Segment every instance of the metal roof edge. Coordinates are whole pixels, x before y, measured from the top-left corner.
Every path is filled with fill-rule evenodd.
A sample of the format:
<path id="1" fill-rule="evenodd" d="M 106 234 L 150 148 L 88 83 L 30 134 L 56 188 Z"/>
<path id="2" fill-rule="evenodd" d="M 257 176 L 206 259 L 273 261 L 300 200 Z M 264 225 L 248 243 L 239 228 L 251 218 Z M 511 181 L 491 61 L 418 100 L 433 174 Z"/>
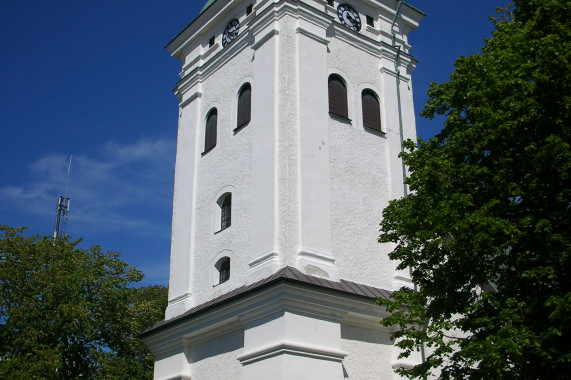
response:
<path id="1" fill-rule="evenodd" d="M 426 16 L 426 13 L 420 9 L 405 1 L 402 2 L 402 3 L 412 9 L 420 13 L 424 16 Z"/>
<path id="2" fill-rule="evenodd" d="M 166 327 L 180 322 L 195 315 L 202 313 L 218 306 L 223 302 L 229 302 L 240 298 L 259 290 L 283 281 L 290 282 L 347 294 L 363 298 L 372 299 L 378 298 L 367 295 L 365 292 L 353 290 L 362 287 L 369 289 L 371 294 L 392 294 L 387 290 L 345 280 L 336 281 L 326 280 L 327 285 L 319 285 L 314 282 L 317 277 L 305 274 L 293 267 L 285 266 L 270 276 L 249 285 L 244 285 L 220 296 L 190 309 L 184 313 L 168 320 L 162 320 L 149 329 L 140 334 L 139 337 L 149 336 L 153 333 Z M 346 286 L 342 286 L 342 282 L 351 285 L 348 290 Z M 382 298 L 388 298 L 383 296 Z"/>
<path id="3" fill-rule="evenodd" d="M 185 27 L 173 38 L 166 44 L 164 48 L 168 50 L 168 47 L 192 25 L 212 6 L 219 0 L 209 0 L 203 7 L 197 16 Z"/>

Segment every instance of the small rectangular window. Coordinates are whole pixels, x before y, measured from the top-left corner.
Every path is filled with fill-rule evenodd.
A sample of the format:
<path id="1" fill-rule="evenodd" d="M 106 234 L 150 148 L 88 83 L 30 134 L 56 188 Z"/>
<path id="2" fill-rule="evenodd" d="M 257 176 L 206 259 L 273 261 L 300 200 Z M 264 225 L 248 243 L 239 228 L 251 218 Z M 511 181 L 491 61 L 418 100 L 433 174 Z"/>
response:
<path id="1" fill-rule="evenodd" d="M 216 37 L 212 36 L 209 41 L 209 47 L 210 47 L 214 46 L 215 42 L 215 38 Z"/>
<path id="2" fill-rule="evenodd" d="M 252 13 L 253 9 L 253 5 L 252 4 L 248 5 L 246 12 L 248 16 L 249 15 Z"/>
<path id="3" fill-rule="evenodd" d="M 374 27 L 374 21 L 373 17 L 372 17 L 368 15 L 366 17 L 366 21 L 367 25 L 372 26 L 370 27 Z"/>
<path id="4" fill-rule="evenodd" d="M 334 1 L 332 0 L 327 0 L 327 4 L 330 6 L 334 6 Z"/>

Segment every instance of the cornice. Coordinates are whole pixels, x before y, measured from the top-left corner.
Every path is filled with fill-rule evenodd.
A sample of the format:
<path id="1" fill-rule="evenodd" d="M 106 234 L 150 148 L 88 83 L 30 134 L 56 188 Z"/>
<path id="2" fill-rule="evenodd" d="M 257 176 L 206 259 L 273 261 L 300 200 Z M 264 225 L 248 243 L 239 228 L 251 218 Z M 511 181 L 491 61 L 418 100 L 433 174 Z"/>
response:
<path id="1" fill-rule="evenodd" d="M 279 342 L 242 354 L 236 358 L 242 363 L 240 364 L 245 365 L 274 356 L 282 354 L 291 354 L 306 357 L 341 362 L 349 354 L 346 352 L 341 350 L 337 350 L 327 347 L 323 347 L 312 345 L 303 344 L 296 342 L 284 341 L 286 342 Z"/>
<path id="2" fill-rule="evenodd" d="M 189 44 L 197 38 L 206 30 L 221 19 L 222 15 L 228 13 L 239 5 L 234 1 L 217 1 L 202 12 L 164 47 L 172 54 L 170 55 L 177 57 L 182 50 Z"/>
<path id="3" fill-rule="evenodd" d="M 251 260 L 248 264 L 250 268 L 254 268 L 262 264 L 274 259 L 278 257 L 278 253 L 272 249 L 267 251 L 255 258 Z"/>
<path id="4" fill-rule="evenodd" d="M 273 29 L 267 33 L 260 38 L 256 38 L 254 43 L 250 46 L 254 50 L 258 50 L 262 45 L 273 37 L 279 35 L 279 30 L 275 29 Z"/>
<path id="5" fill-rule="evenodd" d="M 296 30 L 297 33 L 303 35 L 312 39 L 324 45 L 328 45 L 330 41 L 330 40 L 327 39 L 319 36 L 310 31 L 307 30 L 299 26 Z"/>
<path id="6" fill-rule="evenodd" d="M 250 47 L 255 50 L 273 37 L 279 35 L 279 30 L 276 28 L 260 36 L 259 32 L 267 26 L 283 17 L 283 13 L 279 12 L 279 8 L 276 9 L 275 4 L 259 11 L 263 4 L 259 4 L 253 12 L 243 20 L 240 33 L 236 39 L 228 46 L 222 49 L 218 49 L 218 44 L 208 49 L 205 53 L 199 54 L 185 65 L 182 72 L 185 74 L 177 84 L 175 88 L 175 92 L 183 93 L 195 85 L 202 82 L 206 79 L 213 73 L 248 47 Z"/>
<path id="7" fill-rule="evenodd" d="M 377 58 L 381 58 L 381 49 L 379 46 L 379 42 L 363 34 L 358 33 L 351 30 L 341 25 L 336 22 L 333 22 L 328 30 L 328 37 L 332 38 L 336 38 L 344 42 L 370 54 Z"/>
<path id="8" fill-rule="evenodd" d="M 180 103 L 179 106 L 180 108 L 184 108 L 185 107 L 196 99 L 201 97 L 202 95 L 202 93 L 198 91 L 196 91 L 185 100 Z"/>
<path id="9" fill-rule="evenodd" d="M 373 318 L 380 319 L 386 315 L 386 311 L 374 303 L 374 297 L 365 297 L 340 291 L 315 284 L 301 283 L 284 278 L 278 278 L 273 282 L 266 283 L 252 291 L 221 302 L 217 302 L 195 313 L 178 317 L 170 321 L 164 322 L 141 336 L 155 355 L 162 355 L 174 350 L 185 342 L 204 339 L 208 336 L 203 334 L 217 334 L 213 330 L 223 328 L 227 331 L 234 331 L 240 328 L 238 324 L 246 325 L 271 314 L 289 312 L 340 322 L 350 314 L 350 321 L 358 320 L 360 315 L 366 320 Z"/>
<path id="10" fill-rule="evenodd" d="M 384 41 L 390 34 L 384 28 L 374 29 L 377 34 L 376 38 L 362 33 L 358 33 L 343 27 L 335 20 L 335 16 L 328 11 L 329 6 L 325 4 L 323 10 L 301 1 L 282 0 L 272 3 L 268 0 L 258 4 L 251 14 L 245 17 L 241 22 L 241 30 L 239 36 L 227 48 L 221 49 L 218 43 L 198 54 L 185 64 L 181 72 L 183 76 L 175 88 L 175 92 L 182 94 L 203 81 L 236 56 L 249 47 L 255 50 L 274 37 L 280 36 L 279 21 L 286 15 L 302 20 L 308 25 L 314 25 L 317 29 L 310 28 L 300 25 L 296 28 L 296 32 L 326 45 L 330 44 L 331 40 L 335 38 L 370 54 L 375 57 L 387 59 L 394 62 L 396 58 L 396 48 Z M 395 42 L 403 47 L 400 56 L 401 64 L 409 74 L 417 63 L 408 52 L 409 46 L 398 34 Z M 204 13 L 219 12 L 226 12 L 228 8 L 223 8 L 216 2 Z M 185 34 L 187 39 L 177 52 L 189 45 L 194 37 L 187 36 L 190 31 Z M 383 2 L 378 2 L 389 12 L 396 12 L 391 7 Z M 324 36 L 318 35 L 317 30 L 324 30 Z M 195 38 L 203 37 L 198 33 Z M 208 23 L 214 22 L 210 19 Z M 271 27 L 272 22 L 275 26 Z M 272 28 L 269 32 L 268 27 Z"/>
<path id="11" fill-rule="evenodd" d="M 202 82 L 218 69 L 231 60 L 243 50 L 249 46 L 254 45 L 254 37 L 249 30 L 244 30 L 230 45 L 214 54 L 210 59 L 200 66 L 196 66 L 189 71 L 177 84 L 175 88 L 175 92 L 183 93 L 195 85 Z M 199 56 L 192 61 L 195 65 L 200 63 L 201 60 Z"/>

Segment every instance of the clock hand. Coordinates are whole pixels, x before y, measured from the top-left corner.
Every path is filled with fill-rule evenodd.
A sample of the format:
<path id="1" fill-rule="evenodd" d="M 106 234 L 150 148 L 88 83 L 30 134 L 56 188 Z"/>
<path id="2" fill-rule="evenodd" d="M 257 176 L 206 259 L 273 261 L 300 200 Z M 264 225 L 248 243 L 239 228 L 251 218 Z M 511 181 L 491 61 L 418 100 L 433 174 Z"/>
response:
<path id="1" fill-rule="evenodd" d="M 346 12 L 344 16 L 345 22 L 352 26 L 355 24 L 355 19 L 350 13 Z"/>

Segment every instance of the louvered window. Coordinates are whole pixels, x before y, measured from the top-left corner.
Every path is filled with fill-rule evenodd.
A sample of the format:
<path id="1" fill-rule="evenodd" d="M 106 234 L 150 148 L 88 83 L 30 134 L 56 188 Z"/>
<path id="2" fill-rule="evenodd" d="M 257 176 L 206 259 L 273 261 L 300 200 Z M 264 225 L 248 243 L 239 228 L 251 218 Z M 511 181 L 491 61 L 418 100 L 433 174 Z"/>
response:
<path id="1" fill-rule="evenodd" d="M 250 122 L 251 118 L 251 86 L 248 82 L 241 87 L 239 92 L 238 99 L 237 122 L 237 129 L 242 127 L 246 125 Z"/>
<path id="2" fill-rule="evenodd" d="M 343 118 L 348 119 L 348 110 L 347 93 L 347 89 L 345 84 L 341 77 L 334 74 L 330 75 L 328 83 L 329 99 L 329 113 Z"/>
<path id="3" fill-rule="evenodd" d="M 221 205 L 221 223 L 220 230 L 223 230 L 231 226 L 231 194 L 227 194 L 223 201 Z"/>
<path id="4" fill-rule="evenodd" d="M 206 122 L 205 133 L 205 142 L 204 153 L 208 152 L 216 146 L 217 132 L 217 112 L 216 108 L 209 111 Z"/>
<path id="5" fill-rule="evenodd" d="M 366 21 L 367 25 L 372 26 L 370 27 L 374 27 L 374 18 L 372 16 L 366 15 Z"/>
<path id="6" fill-rule="evenodd" d="M 379 100 L 375 92 L 369 89 L 365 89 L 362 93 L 363 126 L 367 128 L 380 132 L 382 132 L 381 128 L 380 107 Z"/>

